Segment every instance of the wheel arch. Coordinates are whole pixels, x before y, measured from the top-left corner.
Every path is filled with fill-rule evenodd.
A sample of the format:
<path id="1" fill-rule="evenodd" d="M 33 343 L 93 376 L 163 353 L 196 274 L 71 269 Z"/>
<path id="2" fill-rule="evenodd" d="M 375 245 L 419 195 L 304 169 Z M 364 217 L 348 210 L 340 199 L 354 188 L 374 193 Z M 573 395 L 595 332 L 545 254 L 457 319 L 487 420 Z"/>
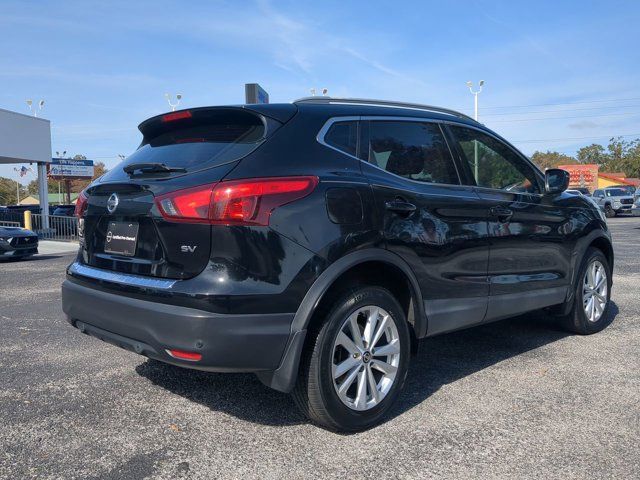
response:
<path id="1" fill-rule="evenodd" d="M 428 322 L 424 309 L 421 292 L 417 279 L 407 263 L 395 254 L 383 249 L 369 248 L 347 254 L 329 266 L 317 279 L 307 293 L 296 313 L 292 323 L 290 339 L 278 369 L 272 372 L 261 372 L 256 375 L 267 386 L 283 392 L 290 392 L 294 387 L 298 372 L 298 368 L 308 328 L 316 321 L 320 321 L 318 314 L 323 306 L 323 302 L 332 299 L 332 292 L 336 292 L 349 285 L 350 281 L 368 276 L 369 282 L 361 283 L 374 285 L 371 281 L 385 280 L 381 286 L 386 286 L 396 295 L 408 286 L 408 295 L 399 299 L 416 338 L 421 338 L 426 335 Z M 404 284 L 397 282 L 402 279 Z"/>
<path id="2" fill-rule="evenodd" d="M 325 300 L 337 292 L 348 287 L 351 282 L 386 287 L 394 294 L 405 310 L 407 318 L 414 329 L 417 339 L 425 336 L 427 329 L 427 320 L 424 310 L 420 288 L 413 272 L 403 259 L 387 250 L 372 248 L 351 253 L 332 264 L 316 281 L 305 296 L 292 322 L 292 333 L 307 329 L 315 319 L 315 315 Z"/>
<path id="3" fill-rule="evenodd" d="M 595 238 L 588 244 L 587 249 L 590 247 L 596 248 L 602 251 L 606 258 L 612 271 L 613 270 L 614 262 L 614 255 L 613 246 L 611 242 L 607 237 L 603 236 L 599 236 Z"/>

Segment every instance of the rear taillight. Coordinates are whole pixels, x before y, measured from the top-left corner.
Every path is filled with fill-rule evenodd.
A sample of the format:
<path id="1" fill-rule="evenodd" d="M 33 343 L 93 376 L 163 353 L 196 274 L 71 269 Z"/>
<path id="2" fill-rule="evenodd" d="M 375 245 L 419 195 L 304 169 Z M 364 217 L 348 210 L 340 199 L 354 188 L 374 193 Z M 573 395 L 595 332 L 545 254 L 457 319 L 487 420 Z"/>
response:
<path id="1" fill-rule="evenodd" d="M 157 197 L 156 203 L 161 214 L 166 219 L 179 222 L 248 225 L 268 225 L 271 212 L 278 207 L 302 198 L 311 193 L 318 183 L 318 178 L 310 176 L 302 177 L 285 177 L 238 180 L 206 185 L 177 191 Z"/>
<path id="2" fill-rule="evenodd" d="M 83 217 L 87 209 L 88 205 L 88 198 L 86 195 L 84 190 L 82 190 L 79 195 L 76 202 L 75 206 L 74 215 L 78 217 Z"/>

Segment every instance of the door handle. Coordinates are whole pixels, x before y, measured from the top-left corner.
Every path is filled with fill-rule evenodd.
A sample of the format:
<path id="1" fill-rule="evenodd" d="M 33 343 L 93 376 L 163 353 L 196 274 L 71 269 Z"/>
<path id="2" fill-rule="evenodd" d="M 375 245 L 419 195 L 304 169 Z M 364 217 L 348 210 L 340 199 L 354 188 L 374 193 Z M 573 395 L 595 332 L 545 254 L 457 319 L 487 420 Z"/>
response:
<path id="1" fill-rule="evenodd" d="M 503 206 L 496 206 L 490 208 L 489 212 L 491 217 L 496 218 L 500 222 L 508 222 L 513 215 L 513 211 L 510 209 Z"/>
<path id="2" fill-rule="evenodd" d="M 384 204 L 386 209 L 396 213 L 401 214 L 408 215 L 416 211 L 417 207 L 413 204 L 402 200 L 397 199 L 392 201 L 388 201 Z"/>

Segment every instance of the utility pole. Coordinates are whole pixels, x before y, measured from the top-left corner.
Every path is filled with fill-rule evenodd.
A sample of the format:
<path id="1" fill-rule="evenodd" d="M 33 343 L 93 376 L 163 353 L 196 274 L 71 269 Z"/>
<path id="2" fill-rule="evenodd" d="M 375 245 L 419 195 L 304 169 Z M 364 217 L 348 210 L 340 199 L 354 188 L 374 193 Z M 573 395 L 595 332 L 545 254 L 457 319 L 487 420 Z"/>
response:
<path id="1" fill-rule="evenodd" d="M 474 119 L 478 122 L 478 96 L 481 92 L 485 83 L 484 80 L 480 80 L 478 89 L 474 91 L 473 84 L 470 80 L 466 83 L 470 91 L 474 96 Z M 479 176 L 478 153 L 478 146 L 477 141 L 474 141 L 474 175 L 477 184 Z"/>

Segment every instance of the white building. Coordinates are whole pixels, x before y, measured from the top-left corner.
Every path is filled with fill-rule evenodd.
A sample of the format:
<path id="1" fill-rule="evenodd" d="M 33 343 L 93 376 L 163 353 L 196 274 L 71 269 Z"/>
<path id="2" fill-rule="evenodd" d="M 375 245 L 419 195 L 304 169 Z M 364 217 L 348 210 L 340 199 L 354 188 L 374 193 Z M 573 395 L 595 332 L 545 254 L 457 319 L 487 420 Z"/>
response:
<path id="1" fill-rule="evenodd" d="M 38 190 L 41 208 L 43 213 L 48 212 L 47 163 L 51 163 L 51 132 L 49 120 L 0 109 L 0 164 L 23 163 L 37 164 Z M 43 221 L 47 223 L 47 217 L 43 216 Z M 49 227 L 45 223 L 44 228 Z"/>

